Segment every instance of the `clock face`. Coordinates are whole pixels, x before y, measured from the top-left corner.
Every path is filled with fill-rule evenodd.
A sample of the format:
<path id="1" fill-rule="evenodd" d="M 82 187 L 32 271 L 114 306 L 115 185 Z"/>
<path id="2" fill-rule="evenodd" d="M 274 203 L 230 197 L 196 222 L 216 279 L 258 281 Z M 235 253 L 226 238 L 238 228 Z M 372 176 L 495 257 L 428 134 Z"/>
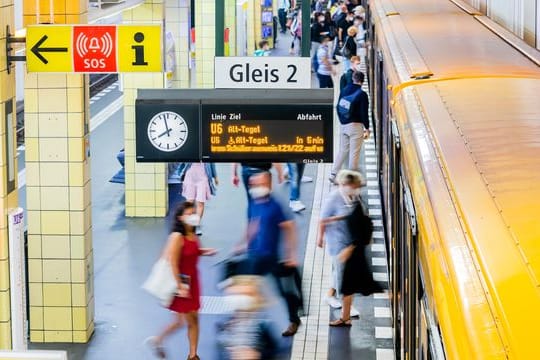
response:
<path id="1" fill-rule="evenodd" d="M 185 144 L 188 137 L 188 129 L 186 121 L 177 113 L 169 111 L 165 111 L 157 114 L 152 118 L 148 125 L 147 134 L 152 145 L 160 151 L 169 152 L 175 151 L 181 148 Z"/>

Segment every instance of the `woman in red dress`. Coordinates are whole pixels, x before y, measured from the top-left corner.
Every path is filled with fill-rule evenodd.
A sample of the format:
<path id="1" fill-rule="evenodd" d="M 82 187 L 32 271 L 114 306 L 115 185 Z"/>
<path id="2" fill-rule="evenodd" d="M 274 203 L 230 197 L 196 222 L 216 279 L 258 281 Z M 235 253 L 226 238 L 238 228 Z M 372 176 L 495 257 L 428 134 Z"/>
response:
<path id="1" fill-rule="evenodd" d="M 215 249 L 207 248 L 200 248 L 198 238 L 195 233 L 195 227 L 199 224 L 200 219 L 195 210 L 194 203 L 190 202 L 184 202 L 176 209 L 174 224 L 162 257 L 168 259 L 178 283 L 178 291 L 173 301 L 168 308 L 175 313 L 175 320 L 166 327 L 160 335 L 150 338 L 149 342 L 157 357 L 164 359 L 166 355 L 162 344 L 165 338 L 173 333 L 187 322 L 190 352 L 187 360 L 199 360 L 197 353 L 199 331 L 198 312 L 200 308 L 200 290 L 197 266 L 199 255 L 210 256 L 216 253 Z"/>

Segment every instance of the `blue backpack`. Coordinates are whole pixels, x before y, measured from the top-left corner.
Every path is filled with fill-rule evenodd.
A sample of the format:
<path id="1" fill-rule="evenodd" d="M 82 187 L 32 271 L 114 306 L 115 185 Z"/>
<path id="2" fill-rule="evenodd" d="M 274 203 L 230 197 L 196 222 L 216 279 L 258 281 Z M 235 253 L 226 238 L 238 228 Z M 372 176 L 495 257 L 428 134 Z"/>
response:
<path id="1" fill-rule="evenodd" d="M 348 95 L 340 97 L 338 103 L 336 107 L 337 112 L 341 123 L 346 123 L 350 122 L 351 118 L 351 105 L 355 98 L 364 90 L 360 89 Z"/>

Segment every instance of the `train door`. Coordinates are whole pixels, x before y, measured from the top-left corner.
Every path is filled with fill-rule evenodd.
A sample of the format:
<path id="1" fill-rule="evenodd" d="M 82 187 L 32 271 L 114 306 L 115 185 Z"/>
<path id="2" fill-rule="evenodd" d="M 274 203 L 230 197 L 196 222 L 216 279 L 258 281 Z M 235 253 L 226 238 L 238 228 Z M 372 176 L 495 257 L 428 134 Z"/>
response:
<path id="1" fill-rule="evenodd" d="M 403 201 L 401 211 L 401 217 L 399 233 L 401 238 L 402 252 L 402 299 L 401 304 L 402 308 L 399 312 L 403 315 L 402 328 L 402 352 L 405 360 L 416 359 L 416 355 L 417 341 L 416 337 L 417 331 L 417 282 L 418 274 L 416 217 L 411 194 L 403 175 L 400 188 L 401 193 L 400 197 Z"/>
<path id="2" fill-rule="evenodd" d="M 396 355 L 399 356 L 399 350 L 401 347 L 401 324 L 400 303 L 402 298 L 401 287 L 401 270 L 402 266 L 401 261 L 401 243 L 398 237 L 401 219 L 400 212 L 400 204 L 402 203 L 401 194 L 399 191 L 400 186 L 400 176 L 401 148 L 400 139 L 396 123 L 392 120 L 392 126 L 393 132 L 391 140 L 392 150 L 389 154 L 390 166 L 389 180 L 391 184 L 391 191 L 390 195 L 391 199 L 389 219 L 391 220 L 386 243 L 389 269 L 392 297 L 392 314 Z"/>

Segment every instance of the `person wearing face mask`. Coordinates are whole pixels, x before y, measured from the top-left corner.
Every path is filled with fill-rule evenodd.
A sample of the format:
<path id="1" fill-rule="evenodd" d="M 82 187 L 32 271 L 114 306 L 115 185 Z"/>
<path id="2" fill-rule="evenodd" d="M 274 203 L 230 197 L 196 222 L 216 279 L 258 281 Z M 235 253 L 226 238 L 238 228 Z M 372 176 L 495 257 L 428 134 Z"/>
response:
<path id="1" fill-rule="evenodd" d="M 322 37 L 321 45 L 317 52 L 317 58 L 318 64 L 317 75 L 319 82 L 319 88 L 333 88 L 333 83 L 332 76 L 335 72 L 335 71 L 331 62 L 331 51 L 329 47 L 330 41 L 330 37 L 326 36 Z"/>
<path id="2" fill-rule="evenodd" d="M 352 56 L 350 60 L 351 66 L 340 78 L 340 90 L 341 92 L 344 88 L 353 83 L 353 73 L 357 71 L 360 71 L 361 60 L 359 56 Z"/>
<path id="3" fill-rule="evenodd" d="M 330 30 L 329 26 L 325 21 L 325 17 L 323 13 L 316 12 L 314 15 L 314 21 L 311 27 L 311 45 L 312 59 L 313 71 L 317 73 L 318 66 L 317 53 L 322 41 L 322 36 L 330 36 Z"/>
<path id="4" fill-rule="evenodd" d="M 340 327 L 351 327 L 350 317 L 354 316 L 352 304 L 354 294 L 358 293 L 365 296 L 384 291 L 383 287 L 373 279 L 374 278 L 365 255 L 365 247 L 370 244 L 373 231 L 373 224 L 369 216 L 365 214 L 361 201 L 357 201 L 351 213 L 347 218 L 346 223 L 351 242 L 346 248 L 342 249 L 338 256 L 338 260 L 343 266 L 343 273 L 341 285 L 341 289 L 343 296 L 343 304 L 340 318 L 330 322 L 329 326 Z"/>
<path id="5" fill-rule="evenodd" d="M 350 12 L 345 8 L 343 13 L 345 14 L 337 21 L 336 22 L 337 26 L 338 38 L 338 46 L 340 50 L 344 45 L 347 35 L 347 31 L 354 23 L 354 13 Z"/>
<path id="6" fill-rule="evenodd" d="M 199 256 L 210 256 L 216 254 L 216 250 L 211 248 L 200 248 L 199 240 L 194 231 L 200 219 L 196 212 L 194 203 L 186 201 L 180 205 L 175 212 L 172 229 L 166 246 L 161 256 L 167 259 L 171 265 L 173 273 L 178 283 L 177 295 L 167 309 L 175 313 L 175 319 L 157 336 L 153 336 L 147 339 L 146 343 L 150 345 L 154 353 L 158 358 L 165 359 L 166 355 L 163 345 L 163 341 L 186 323 L 188 329 L 189 351 L 188 360 L 199 360 L 197 353 L 199 331 L 198 312 L 200 308 L 200 289 L 197 265 Z"/>
<path id="7" fill-rule="evenodd" d="M 327 294 L 327 302 L 330 307 L 335 308 L 341 308 L 342 305 L 339 299 L 342 294 L 341 289 L 343 278 L 344 265 L 339 259 L 339 254 L 352 243 L 352 241 L 347 228 L 346 219 L 350 214 L 354 205 L 359 199 L 359 189 L 363 182 L 360 173 L 347 170 L 341 170 L 337 176 L 339 187 L 333 190 L 324 201 L 321 213 L 321 218 L 319 222 L 319 229 L 317 241 L 317 246 L 321 248 L 325 247 L 332 260 L 332 285 Z M 350 314 L 351 317 L 359 316 L 359 312 L 355 309 L 351 307 Z"/>
<path id="8" fill-rule="evenodd" d="M 201 220 L 204 213 L 205 204 L 216 192 L 216 188 L 219 183 L 215 166 L 213 163 L 185 163 L 180 166 L 179 170 L 181 179 L 183 179 L 182 186 L 183 184 L 182 196 L 189 202 L 196 203 L 197 207 L 197 214 Z M 198 236 L 202 235 L 201 224 L 197 224 L 196 229 L 196 233 Z"/>
<path id="9" fill-rule="evenodd" d="M 300 324 L 300 319 L 298 313 L 301 305 L 298 301 L 287 294 L 281 283 L 280 278 L 283 268 L 293 269 L 297 267 L 297 246 L 296 229 L 292 214 L 271 195 L 271 175 L 268 171 L 250 176 L 249 191 L 252 199 L 248 208 L 248 225 L 244 242 L 237 248 L 237 252 L 247 250 L 247 259 L 245 273 L 262 276 L 270 274 L 275 278 L 281 297 L 286 301 L 290 323 L 288 327 L 281 335 L 285 336 L 291 336 L 295 334 Z M 284 261 L 279 261 L 279 251 L 282 232 L 284 241 L 285 257 Z"/>

